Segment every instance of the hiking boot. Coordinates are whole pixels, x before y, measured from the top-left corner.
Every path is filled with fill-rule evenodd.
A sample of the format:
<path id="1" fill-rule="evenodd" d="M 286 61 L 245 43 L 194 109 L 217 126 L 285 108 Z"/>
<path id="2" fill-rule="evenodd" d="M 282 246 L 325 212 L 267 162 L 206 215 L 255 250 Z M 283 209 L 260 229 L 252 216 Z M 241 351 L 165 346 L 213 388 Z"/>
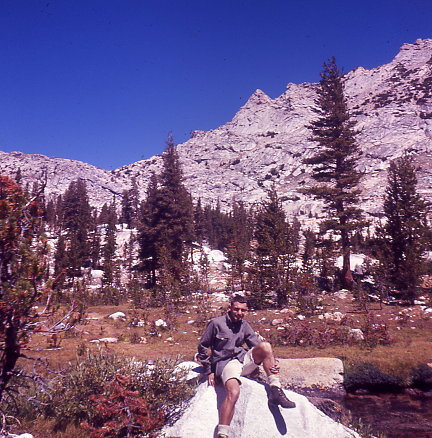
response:
<path id="1" fill-rule="evenodd" d="M 295 408 L 296 404 L 288 399 L 285 394 L 282 388 L 275 386 L 271 386 L 270 389 L 269 399 L 269 403 L 273 405 L 279 405 L 284 408 Z"/>

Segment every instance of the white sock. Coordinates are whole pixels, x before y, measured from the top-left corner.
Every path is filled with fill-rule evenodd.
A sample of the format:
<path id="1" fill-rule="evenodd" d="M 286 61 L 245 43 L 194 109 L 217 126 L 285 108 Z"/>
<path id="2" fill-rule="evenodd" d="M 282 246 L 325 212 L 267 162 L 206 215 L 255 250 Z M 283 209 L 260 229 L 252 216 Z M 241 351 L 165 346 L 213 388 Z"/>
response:
<path id="1" fill-rule="evenodd" d="M 219 424 L 217 428 L 217 429 L 218 434 L 223 434 L 227 436 L 228 437 L 229 435 L 230 425 L 227 425 Z"/>
<path id="2" fill-rule="evenodd" d="M 280 379 L 279 375 L 273 374 L 269 374 L 271 375 L 267 376 L 268 380 L 270 386 L 275 386 L 280 388 L 281 386 Z"/>

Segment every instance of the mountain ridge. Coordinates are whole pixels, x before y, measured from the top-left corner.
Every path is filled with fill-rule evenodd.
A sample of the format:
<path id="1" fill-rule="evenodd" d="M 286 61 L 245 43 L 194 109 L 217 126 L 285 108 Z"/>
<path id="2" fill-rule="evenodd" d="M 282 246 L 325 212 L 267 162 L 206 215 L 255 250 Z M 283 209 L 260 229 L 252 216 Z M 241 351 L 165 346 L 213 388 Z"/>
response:
<path id="1" fill-rule="evenodd" d="M 289 83 L 281 96 L 272 99 L 259 89 L 254 92 L 229 122 L 209 131 L 194 131 L 189 140 L 177 146 L 185 177 L 185 183 L 195 199 L 200 198 L 203 204 L 219 201 L 226 207 L 235 199 L 250 204 L 258 203 L 266 194 L 266 190 L 275 184 L 288 214 L 304 216 L 320 214 L 322 205 L 297 191 L 311 182 L 311 167 L 303 164 L 303 159 L 312 155 L 316 145 L 309 140 L 310 134 L 307 125 L 317 116 L 314 112 L 317 84 L 305 82 L 301 84 Z M 344 75 L 344 86 L 349 110 L 359 132 L 357 140 L 364 154 L 357 165 L 365 175 L 361 185 L 363 191 L 362 206 L 371 215 L 379 214 L 386 181 L 386 170 L 391 160 L 400 156 L 406 151 L 414 154 L 416 161 L 421 167 L 419 174 L 419 191 L 427 200 L 432 201 L 431 165 L 432 161 L 432 39 L 420 39 L 411 44 L 404 44 L 392 62 L 370 69 L 359 67 Z M 48 177 L 47 191 L 50 196 L 64 192 L 71 181 L 79 177 L 87 182 L 90 201 L 96 207 L 120 197 L 123 190 L 130 187 L 132 177 L 136 177 L 141 198 L 143 198 L 151 173 L 161 171 L 161 156 L 156 156 L 108 171 L 78 161 L 12 152 L 0 152 L 0 172 L 13 176 L 20 166 L 24 182 L 33 182 L 38 178 L 33 169 L 47 169 Z"/>

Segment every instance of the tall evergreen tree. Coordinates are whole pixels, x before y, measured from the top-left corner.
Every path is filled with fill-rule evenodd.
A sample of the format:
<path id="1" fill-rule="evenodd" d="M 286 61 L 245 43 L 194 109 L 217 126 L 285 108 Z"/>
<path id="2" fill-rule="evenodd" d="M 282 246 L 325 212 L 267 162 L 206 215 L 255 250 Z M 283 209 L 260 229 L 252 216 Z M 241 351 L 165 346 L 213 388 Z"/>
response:
<path id="1" fill-rule="evenodd" d="M 38 203 L 38 196 L 32 197 L 25 193 L 18 184 L 8 177 L 0 175 L 0 346 L 0 401 L 3 402 L 5 396 L 11 388 L 13 380 L 17 377 L 16 381 L 17 385 L 27 372 L 17 369 L 18 359 L 27 357 L 23 350 L 28 343 L 32 333 L 39 328 L 38 321 L 43 310 L 35 310 L 35 306 L 45 296 L 44 279 L 47 268 L 47 249 L 46 240 L 39 232 L 42 213 Z"/>
<path id="2" fill-rule="evenodd" d="M 104 272 L 102 280 L 104 286 L 112 286 L 114 282 L 115 276 L 116 266 L 115 257 L 117 245 L 116 242 L 116 227 L 117 219 L 114 206 L 111 207 L 105 234 L 105 238 L 103 247 L 102 251 L 103 255 L 103 270 Z"/>
<path id="3" fill-rule="evenodd" d="M 384 214 L 387 222 L 377 231 L 381 242 L 378 248 L 378 254 L 391 285 L 401 292 L 403 297 L 413 303 L 417 295 L 417 291 L 421 275 L 424 273 L 425 253 L 427 242 L 427 209 L 426 204 L 417 191 L 416 169 L 411 156 L 405 155 L 390 164 L 384 202 Z"/>
<path id="4" fill-rule="evenodd" d="M 138 239 L 140 249 L 139 250 L 139 256 L 141 260 L 142 270 L 147 273 L 147 287 L 154 287 L 156 284 L 156 272 L 158 265 L 158 257 L 156 249 L 157 245 L 157 236 L 158 210 L 157 206 L 158 188 L 158 180 L 157 175 L 153 173 L 147 188 L 146 197 L 142 203 L 140 209 L 140 229 Z"/>
<path id="5" fill-rule="evenodd" d="M 202 209 L 201 199 L 198 199 L 198 200 L 194 208 L 194 222 L 195 236 L 195 240 L 200 244 L 202 244 L 204 239 L 205 233 L 205 217 L 203 207 Z"/>
<path id="6" fill-rule="evenodd" d="M 234 202 L 232 209 L 231 222 L 231 234 L 229 243 L 227 247 L 227 259 L 231 266 L 231 281 L 233 289 L 237 289 L 237 283 L 242 291 L 245 287 L 246 262 L 250 259 L 250 244 L 253 231 L 251 218 L 243 203 Z"/>
<path id="7" fill-rule="evenodd" d="M 132 187 L 129 189 L 124 191 L 122 195 L 121 209 L 121 213 L 120 222 L 127 224 L 128 228 L 132 228 L 137 225 L 138 209 L 138 196 L 139 196 L 137 184 L 135 176 L 132 179 Z"/>
<path id="8" fill-rule="evenodd" d="M 68 275 L 74 277 L 81 276 L 81 267 L 87 264 L 90 264 L 88 235 L 92 220 L 91 207 L 90 209 L 85 181 L 78 180 L 71 183 L 64 195 L 62 202 L 63 226 L 66 232 L 68 261 Z"/>
<path id="9" fill-rule="evenodd" d="M 360 149 L 355 140 L 356 132 L 354 128 L 355 124 L 348 111 L 341 74 L 333 57 L 324 66 L 318 91 L 318 97 L 316 101 L 318 118 L 309 125 L 312 135 L 311 139 L 318 144 L 318 150 L 313 156 L 304 160 L 306 164 L 313 165 L 312 176 L 318 184 L 303 191 L 323 201 L 330 217 L 321 225 L 327 230 L 335 230 L 340 236 L 343 259 L 341 278 L 344 287 L 352 287 L 353 281 L 350 266 L 350 235 L 361 226 L 361 211 L 358 207 L 360 191 L 358 187 L 362 174 L 356 169 L 356 164 L 361 154 Z"/>
<path id="10" fill-rule="evenodd" d="M 174 294 L 185 293 L 184 285 L 187 274 L 187 261 L 192 245 L 194 235 L 193 224 L 193 207 L 192 200 L 183 183 L 183 175 L 177 151 L 171 136 L 167 140 L 167 148 L 163 155 L 163 168 L 158 180 L 158 184 L 155 188 L 156 178 L 152 181 L 153 186 L 149 187 L 147 200 L 143 207 L 142 225 L 140 236 L 140 254 L 143 261 L 149 263 L 154 276 L 157 270 L 165 273 L 164 288 L 168 288 L 166 278 L 171 278 L 169 290 Z"/>
<path id="11" fill-rule="evenodd" d="M 302 267 L 304 272 L 311 273 L 313 269 L 314 263 L 313 264 L 316 245 L 316 239 L 315 234 L 312 230 L 308 228 L 303 233 L 304 237 L 304 241 L 302 257 Z"/>
<path id="12" fill-rule="evenodd" d="M 254 295 L 257 300 L 256 305 L 265 306 L 269 296 L 274 293 L 276 294 L 276 304 L 280 307 L 287 303 L 290 286 L 289 282 L 291 272 L 292 264 L 295 259 L 295 246 L 290 238 L 290 227 L 288 223 L 280 200 L 274 188 L 269 190 L 267 199 L 264 200 L 256 216 L 256 226 L 255 231 L 256 247 L 255 251 L 256 255 L 251 272 L 252 287 L 254 291 Z"/>

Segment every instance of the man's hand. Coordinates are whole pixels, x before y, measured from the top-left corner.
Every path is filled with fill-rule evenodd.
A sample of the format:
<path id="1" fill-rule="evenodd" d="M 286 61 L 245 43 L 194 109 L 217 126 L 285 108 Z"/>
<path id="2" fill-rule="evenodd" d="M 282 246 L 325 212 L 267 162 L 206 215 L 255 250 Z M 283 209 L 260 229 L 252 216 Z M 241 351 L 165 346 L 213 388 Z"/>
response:
<path id="1" fill-rule="evenodd" d="M 215 375 L 214 373 L 210 373 L 208 376 L 208 385 L 211 386 L 215 386 Z"/>
<path id="2" fill-rule="evenodd" d="M 275 359 L 275 362 L 273 366 L 269 368 L 271 373 L 274 374 L 279 374 L 280 370 L 280 368 L 279 361 Z"/>

